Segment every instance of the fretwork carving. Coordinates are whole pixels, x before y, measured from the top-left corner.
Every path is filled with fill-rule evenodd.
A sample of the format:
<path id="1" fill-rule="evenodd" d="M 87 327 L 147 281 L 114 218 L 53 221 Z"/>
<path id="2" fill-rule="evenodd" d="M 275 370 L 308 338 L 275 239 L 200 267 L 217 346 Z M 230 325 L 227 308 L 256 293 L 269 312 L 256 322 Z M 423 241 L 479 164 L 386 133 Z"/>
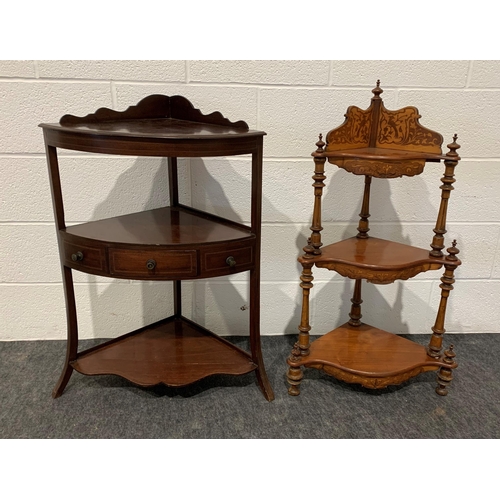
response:
<path id="1" fill-rule="evenodd" d="M 368 147 L 370 138 L 370 134 L 372 126 L 372 109 L 371 107 L 366 110 L 362 110 L 355 106 L 350 106 L 345 115 L 346 120 L 342 125 L 328 133 L 326 138 L 328 144 L 327 151 L 356 148 Z"/>
<path id="2" fill-rule="evenodd" d="M 384 388 L 390 385 L 398 385 L 426 370 L 426 367 L 418 367 L 410 371 L 395 375 L 382 377 L 369 377 L 345 371 L 326 364 L 321 365 L 315 364 L 310 366 L 319 369 L 332 376 L 347 383 L 357 383 L 369 389 L 379 389 Z"/>
<path id="3" fill-rule="evenodd" d="M 328 132 L 326 139 L 325 156 L 330 158 L 329 161 L 353 173 L 388 178 L 417 175 L 421 173 L 425 164 L 425 160 L 412 158 L 395 162 L 388 159 L 384 161 L 373 157 L 377 150 L 393 150 L 442 155 L 443 137 L 439 133 L 422 126 L 419 122 L 420 115 L 417 108 L 410 106 L 397 110 L 390 110 L 386 109 L 380 96 L 383 92 L 377 80 L 377 87 L 372 90 L 373 94 L 370 107 L 365 110 L 350 105 L 345 115 L 345 120 L 342 125 Z M 338 157 L 330 154 L 337 151 L 348 151 L 354 149 L 360 149 L 360 158 Z M 363 157 L 363 152 L 370 156 L 369 160 Z"/>
<path id="4" fill-rule="evenodd" d="M 395 178 L 405 176 L 414 176 L 423 172 L 425 164 L 425 160 L 410 160 L 402 162 L 392 163 L 392 162 L 355 159 L 338 159 L 336 158 L 329 161 L 351 173 L 358 175 L 367 175 L 379 178 Z"/>
<path id="5" fill-rule="evenodd" d="M 382 105 L 380 115 L 376 146 L 394 149 L 409 149 L 432 153 L 441 153 L 441 145 L 443 141 L 443 137 L 438 133 L 424 127 L 418 121 L 421 116 L 415 107 L 408 107 L 395 111 L 389 111 Z"/>
<path id="6" fill-rule="evenodd" d="M 397 280 L 406 280 L 428 270 L 436 265 L 428 263 L 415 266 L 399 270 L 389 271 L 385 271 L 369 270 L 364 268 L 354 267 L 356 266 L 335 262 L 316 262 L 316 267 L 324 268 L 335 271 L 342 276 L 354 279 L 366 279 L 368 282 L 376 284 L 390 284 Z"/>

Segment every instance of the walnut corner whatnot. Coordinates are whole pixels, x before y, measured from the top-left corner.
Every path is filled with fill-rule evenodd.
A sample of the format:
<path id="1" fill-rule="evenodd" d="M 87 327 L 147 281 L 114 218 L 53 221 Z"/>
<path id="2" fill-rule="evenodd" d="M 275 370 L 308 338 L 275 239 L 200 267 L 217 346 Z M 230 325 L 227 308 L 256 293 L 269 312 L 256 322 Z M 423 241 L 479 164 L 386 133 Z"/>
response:
<path id="1" fill-rule="evenodd" d="M 68 335 L 66 357 L 61 376 L 53 392 L 53 397 L 61 396 L 74 369 L 85 375 L 116 374 L 140 386 L 153 386 L 161 383 L 173 387 L 187 385 L 214 374 L 241 375 L 255 371 L 258 383 L 266 399 L 270 401 L 275 398 L 264 367 L 260 341 L 260 266 L 263 132 L 251 130 L 244 121 L 232 122 L 218 112 L 205 115 L 182 96 L 151 95 L 123 112 L 102 108 L 84 117 L 64 115 L 57 124 L 40 124 L 43 129 L 65 292 Z M 170 206 L 66 227 L 57 153 L 58 148 L 99 154 L 168 157 Z M 95 275 L 130 280 L 160 280 L 173 282 L 174 315 L 79 353 L 77 314 L 72 270 Z M 179 203 L 177 157 L 218 157 L 251 154 L 251 224 L 247 225 L 228 220 Z M 249 307 L 250 352 L 241 349 L 182 315 L 181 287 L 182 281 L 229 275 L 249 271 L 250 300 Z"/>
<path id="2" fill-rule="evenodd" d="M 301 265 L 302 311 L 298 338 L 287 361 L 289 366 L 287 374 L 290 395 L 300 395 L 300 384 L 304 376 L 303 367 L 319 369 L 340 380 L 373 389 L 399 384 L 425 371 L 438 371 L 436 393 L 445 397 L 452 378 L 452 370 L 457 367 L 453 345 L 443 351 L 444 325 L 447 301 L 454 282 L 454 272 L 460 263 L 456 241 L 443 254 L 448 202 L 454 181 L 454 170 L 460 159 L 455 135 L 447 153 L 442 153 L 443 136 L 420 125 L 418 109 L 409 106 L 396 111 L 387 110 L 380 96 L 383 92 L 378 81 L 369 107 L 366 111 L 352 105 L 348 108 L 344 124 L 328 132 L 325 143 L 321 135 L 312 154 L 315 166 L 314 179 L 314 206 L 310 237 L 299 260 Z M 444 162 L 445 169 L 441 187 L 441 200 L 430 251 L 368 235 L 371 177 L 390 178 L 419 175 L 427 162 Z M 361 286 L 363 280 L 376 284 L 388 284 L 398 280 L 406 280 L 426 271 L 436 270 L 444 267 L 445 271 L 441 278 L 441 297 L 429 344 L 425 346 L 361 322 Z M 325 179 L 324 168 L 326 161 L 364 178 L 364 188 L 357 236 L 323 246 L 321 238 L 321 202 Z M 314 266 L 334 271 L 346 278 L 354 280 L 354 289 L 348 322 L 310 342 L 309 297 L 313 279 L 312 270 Z"/>

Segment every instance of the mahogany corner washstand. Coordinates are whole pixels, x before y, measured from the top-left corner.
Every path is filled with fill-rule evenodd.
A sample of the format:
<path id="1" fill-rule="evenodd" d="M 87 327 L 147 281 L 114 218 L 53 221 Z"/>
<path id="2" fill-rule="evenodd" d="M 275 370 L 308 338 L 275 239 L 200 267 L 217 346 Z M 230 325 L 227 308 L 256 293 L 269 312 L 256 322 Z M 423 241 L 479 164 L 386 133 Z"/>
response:
<path id="1" fill-rule="evenodd" d="M 441 135 L 420 125 L 418 110 L 411 106 L 393 112 L 386 109 L 380 96 L 383 92 L 378 81 L 369 107 L 366 111 L 352 105 L 348 108 L 344 123 L 327 134 L 325 144 L 321 135 L 312 154 L 315 163 L 314 184 L 314 206 L 310 238 L 299 261 L 301 265 L 302 310 L 298 338 L 287 361 L 289 367 L 287 375 L 290 395 L 300 395 L 299 385 L 304 376 L 302 367 L 317 368 L 343 381 L 374 389 L 399 384 L 425 371 L 438 370 L 436 392 L 443 397 L 452 378 L 452 370 L 457 367 L 453 345 L 443 352 L 442 348 L 447 300 L 454 283 L 454 271 L 461 264 L 455 240 L 443 255 L 448 202 L 455 181 L 454 170 L 459 160 L 455 135 L 447 153 L 443 154 L 441 148 L 443 140 Z M 418 175 L 422 172 L 426 162 L 444 162 L 445 172 L 442 178 L 440 206 L 430 251 L 374 237 L 368 236 L 369 224 L 370 185 L 372 177 L 389 178 Z M 388 284 L 398 280 L 405 280 L 427 271 L 445 268 L 441 279 L 441 298 L 429 345 L 425 347 L 412 341 L 361 322 L 361 288 L 362 280 L 376 284 Z M 352 173 L 364 177 L 364 191 L 357 236 L 324 246 L 321 240 L 321 201 L 325 178 L 324 167 L 327 161 Z M 349 322 L 310 342 L 309 295 L 313 279 L 312 266 L 328 269 L 355 281 Z"/>
<path id="2" fill-rule="evenodd" d="M 61 396 L 74 369 L 85 375 L 116 374 L 140 386 L 151 386 L 162 383 L 169 386 L 184 386 L 214 374 L 240 375 L 255 371 L 259 385 L 267 400 L 273 400 L 274 396 L 264 368 L 260 342 L 260 265 L 263 132 L 250 130 L 244 121 L 231 122 L 218 111 L 205 116 L 182 96 L 151 95 L 123 112 L 102 108 L 84 117 L 64 115 L 58 124 L 41 124 L 44 135 L 66 301 L 68 339 L 66 358 L 61 376 L 53 392 L 53 397 Z M 110 155 L 168 157 L 170 206 L 66 227 L 57 153 L 57 148 Z M 78 328 L 72 270 L 102 276 L 130 280 L 173 280 L 174 314 L 170 317 L 87 350 L 78 353 Z M 251 155 L 251 226 L 224 219 L 181 204 L 178 193 L 178 157 Z M 249 271 L 250 299 L 249 306 L 250 354 L 183 316 L 181 302 L 181 281 L 229 275 Z"/>

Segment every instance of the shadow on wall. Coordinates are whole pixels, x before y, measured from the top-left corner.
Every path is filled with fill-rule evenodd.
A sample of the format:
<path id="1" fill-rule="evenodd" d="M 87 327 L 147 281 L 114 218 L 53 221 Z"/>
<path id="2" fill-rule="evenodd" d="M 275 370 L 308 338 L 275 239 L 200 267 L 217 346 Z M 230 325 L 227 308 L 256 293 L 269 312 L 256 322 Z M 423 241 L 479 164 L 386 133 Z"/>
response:
<path id="1" fill-rule="evenodd" d="M 251 217 L 250 211 L 251 195 L 251 158 L 240 157 L 236 160 L 221 159 L 193 160 L 191 166 L 193 207 L 232 220 L 249 225 Z M 249 273 L 245 272 L 230 276 L 207 279 L 194 282 L 193 293 L 193 320 L 218 334 L 247 336 L 249 331 L 249 316 L 248 311 L 249 301 Z M 281 319 L 286 310 L 291 314 L 296 314 L 297 305 L 293 297 L 289 297 L 279 282 L 280 255 L 275 254 L 266 238 L 270 233 L 263 226 L 262 231 L 261 271 L 261 334 L 283 333 Z M 292 223 L 274 205 L 268 197 L 263 194 L 262 203 L 262 220 L 279 220 L 281 224 Z M 299 317 L 295 317 L 298 325 Z"/>
<path id="2" fill-rule="evenodd" d="M 97 276 L 89 276 L 90 313 L 92 318 L 93 336 L 97 338 L 118 336 L 159 320 L 173 313 L 172 286 L 170 282 L 136 281 L 101 278 Z M 169 204 L 168 164 L 166 158 L 140 158 L 136 160 L 133 166 L 121 174 L 105 200 L 97 206 L 92 215 L 92 221 L 118 215 L 117 210 L 121 209 L 120 214 L 158 208 Z M 143 186 L 151 182 L 150 192 L 145 195 Z M 151 181 L 146 180 L 151 174 L 151 169 L 157 169 Z"/>

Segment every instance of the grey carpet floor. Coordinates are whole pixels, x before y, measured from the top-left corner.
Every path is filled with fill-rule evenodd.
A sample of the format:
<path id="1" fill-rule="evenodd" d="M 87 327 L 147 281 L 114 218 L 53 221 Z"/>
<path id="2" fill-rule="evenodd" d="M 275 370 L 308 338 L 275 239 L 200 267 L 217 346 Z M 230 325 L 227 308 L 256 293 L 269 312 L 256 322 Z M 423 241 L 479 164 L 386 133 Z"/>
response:
<path id="1" fill-rule="evenodd" d="M 59 376 L 65 354 L 65 341 L 0 342 L 0 439 L 21 438 L 74 438 L 211 439 L 215 438 L 338 439 L 423 439 L 427 438 L 468 439 L 500 438 L 500 334 L 478 334 L 474 335 L 446 335 L 446 345 L 453 342 L 459 363 L 448 396 L 442 398 L 434 393 L 436 372 L 424 373 L 402 385 L 381 390 L 369 390 L 356 385 L 345 384 L 315 370 L 306 370 L 300 397 L 288 397 L 285 376 L 286 360 L 296 336 L 262 337 L 265 366 L 277 399 L 267 403 L 258 387 L 253 373 L 239 377 L 214 376 L 184 388 L 176 389 L 160 386 L 146 389 L 140 388 L 117 376 L 88 377 L 74 372 L 63 395 L 55 400 L 51 398 L 51 391 Z M 242 348 L 248 349 L 248 338 L 227 338 Z M 426 344 L 429 335 L 414 335 L 408 338 Z M 80 341 L 80 350 L 95 345 L 97 341 Z"/>

